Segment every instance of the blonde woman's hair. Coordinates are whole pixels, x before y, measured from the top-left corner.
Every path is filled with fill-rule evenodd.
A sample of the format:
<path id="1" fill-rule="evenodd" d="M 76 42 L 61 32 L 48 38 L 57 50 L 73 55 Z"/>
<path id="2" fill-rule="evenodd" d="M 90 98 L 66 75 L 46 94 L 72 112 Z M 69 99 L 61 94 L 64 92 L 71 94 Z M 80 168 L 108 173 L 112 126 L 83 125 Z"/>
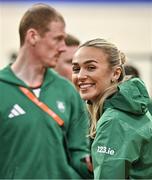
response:
<path id="1" fill-rule="evenodd" d="M 99 96 L 96 102 L 90 103 L 87 104 L 91 120 L 90 127 L 90 133 L 89 134 L 93 139 L 96 133 L 96 126 L 97 122 L 102 114 L 103 106 L 105 99 L 113 94 L 117 91 L 117 86 L 123 81 L 125 74 L 124 68 L 123 66 L 125 62 L 126 58 L 124 53 L 120 52 L 117 47 L 113 44 L 109 42 L 104 39 L 94 39 L 89 41 L 88 41 L 81 45 L 79 48 L 84 47 L 94 47 L 100 49 L 101 49 L 101 51 L 108 55 L 107 61 L 108 61 L 111 68 L 118 66 L 121 67 L 121 72 L 120 77 L 119 77 L 117 82 L 112 83 L 110 87 L 107 89 L 106 90 L 103 95 Z"/>

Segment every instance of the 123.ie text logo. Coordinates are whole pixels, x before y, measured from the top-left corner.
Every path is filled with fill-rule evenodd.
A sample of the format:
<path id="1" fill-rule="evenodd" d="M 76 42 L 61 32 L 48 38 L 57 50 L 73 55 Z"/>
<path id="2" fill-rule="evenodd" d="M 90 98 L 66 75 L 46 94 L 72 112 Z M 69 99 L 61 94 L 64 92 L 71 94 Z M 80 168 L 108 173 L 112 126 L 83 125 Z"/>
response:
<path id="1" fill-rule="evenodd" d="M 110 155 L 114 155 L 115 151 L 112 149 L 105 146 L 98 146 L 97 148 L 97 152 Z"/>

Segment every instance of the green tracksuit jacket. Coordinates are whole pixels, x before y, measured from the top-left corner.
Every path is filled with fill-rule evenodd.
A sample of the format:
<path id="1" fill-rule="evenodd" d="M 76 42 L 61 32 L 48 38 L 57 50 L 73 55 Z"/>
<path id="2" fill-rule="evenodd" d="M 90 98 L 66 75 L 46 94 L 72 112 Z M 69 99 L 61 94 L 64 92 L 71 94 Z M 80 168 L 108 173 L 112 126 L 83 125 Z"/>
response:
<path id="1" fill-rule="evenodd" d="M 97 124 L 97 131 L 96 136 L 92 145 L 92 156 L 93 160 L 94 172 L 95 179 L 152 179 L 152 117 L 147 109 L 147 105 L 149 102 L 149 97 L 144 85 L 138 78 L 134 78 L 119 85 L 117 93 L 105 101 L 104 106 L 104 111 Z"/>
<path id="2" fill-rule="evenodd" d="M 39 100 L 46 104 L 57 114 L 64 120 L 64 127 L 60 127 L 55 120 L 31 101 L 20 91 L 19 86 L 23 86 L 28 88 L 25 83 L 16 77 L 9 66 L 0 71 L 0 146 L 0 178 L 15 179 L 68 179 L 91 178 L 91 174 L 89 173 L 85 164 L 81 159 L 89 154 L 88 143 L 88 139 L 86 138 L 88 126 L 88 121 L 85 109 L 79 95 L 75 90 L 72 84 L 59 76 L 52 70 L 46 70 L 45 77 L 41 90 Z"/>
<path id="3" fill-rule="evenodd" d="M 150 112 L 152 115 L 152 97 L 148 106 Z"/>

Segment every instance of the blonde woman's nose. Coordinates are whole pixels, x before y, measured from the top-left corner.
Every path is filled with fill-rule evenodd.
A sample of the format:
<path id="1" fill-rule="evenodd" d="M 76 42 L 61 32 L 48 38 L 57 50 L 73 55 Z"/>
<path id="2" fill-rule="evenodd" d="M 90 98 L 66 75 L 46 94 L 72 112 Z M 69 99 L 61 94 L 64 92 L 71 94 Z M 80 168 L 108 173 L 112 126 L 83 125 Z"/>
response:
<path id="1" fill-rule="evenodd" d="M 80 71 L 77 77 L 78 77 L 79 80 L 85 80 L 87 77 L 86 73 L 84 72 L 86 71 L 81 70 Z"/>

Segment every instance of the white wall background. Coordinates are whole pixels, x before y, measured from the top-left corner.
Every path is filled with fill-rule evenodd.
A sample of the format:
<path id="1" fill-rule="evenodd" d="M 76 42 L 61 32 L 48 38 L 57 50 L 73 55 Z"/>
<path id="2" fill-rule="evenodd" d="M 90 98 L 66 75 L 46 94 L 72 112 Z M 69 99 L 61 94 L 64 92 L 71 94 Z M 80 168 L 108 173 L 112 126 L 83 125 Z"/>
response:
<path id="1" fill-rule="evenodd" d="M 82 42 L 91 39 L 91 38 L 102 37 L 111 41 L 127 54 L 128 58 L 128 63 L 132 64 L 139 69 L 142 78 L 145 82 L 147 86 L 149 92 L 152 96 L 152 83 L 151 79 L 152 67 L 152 4 L 98 4 L 79 4 L 58 3 L 51 4 L 56 8 L 62 13 L 65 18 L 67 26 L 66 31 L 78 37 Z M 1 3 L 0 6 L 0 68 L 2 68 L 9 63 L 9 57 L 12 52 L 18 50 L 19 46 L 19 42 L 18 29 L 19 22 L 23 14 L 32 4 L 27 3 L 17 4 L 14 3 L 10 4 L 5 3 Z"/>

